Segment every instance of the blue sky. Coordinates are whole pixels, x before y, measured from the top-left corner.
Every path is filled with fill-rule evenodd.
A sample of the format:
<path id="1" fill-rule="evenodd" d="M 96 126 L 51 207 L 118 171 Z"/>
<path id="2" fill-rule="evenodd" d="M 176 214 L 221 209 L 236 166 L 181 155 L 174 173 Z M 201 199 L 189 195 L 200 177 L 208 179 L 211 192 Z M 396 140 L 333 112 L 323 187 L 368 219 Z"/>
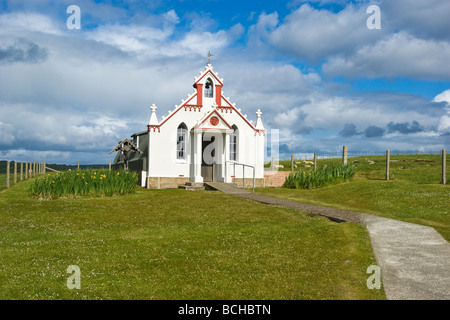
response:
<path id="1" fill-rule="evenodd" d="M 280 150 L 284 158 L 316 152 L 320 155 L 338 155 L 344 144 L 349 146 L 350 153 L 381 152 L 388 149 L 398 152 L 437 151 L 449 147 L 450 133 L 450 19 L 450 2 L 446 0 L 406 0 L 348 1 L 338 0 L 242 1 L 228 0 L 172 1 L 2 0 L 0 7 L 0 158 L 20 161 L 33 160 L 62 163 L 107 163 L 112 157 L 108 153 L 118 141 L 146 128 L 152 102 L 158 106 L 158 117 L 164 116 L 192 91 L 193 78 L 205 67 L 207 50 L 213 51 L 213 67 L 225 81 L 223 91 L 251 119 L 256 119 L 255 111 L 260 108 L 265 128 L 280 130 Z M 75 4 L 81 8 L 81 30 L 68 30 L 66 8 Z M 381 29 L 369 30 L 366 23 L 371 14 L 366 11 L 370 5 L 378 5 L 381 13 Z"/>

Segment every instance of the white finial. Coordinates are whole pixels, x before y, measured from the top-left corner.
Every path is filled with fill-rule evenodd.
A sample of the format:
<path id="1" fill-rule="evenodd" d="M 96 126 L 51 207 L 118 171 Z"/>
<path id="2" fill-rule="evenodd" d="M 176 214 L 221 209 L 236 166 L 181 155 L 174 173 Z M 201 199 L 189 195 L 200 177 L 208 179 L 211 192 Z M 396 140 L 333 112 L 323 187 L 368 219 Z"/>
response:
<path id="1" fill-rule="evenodd" d="M 257 119 L 255 127 L 257 129 L 263 130 L 264 128 L 261 117 L 262 113 L 260 109 L 258 109 L 256 113 L 257 117 Z"/>
<path id="2" fill-rule="evenodd" d="M 149 123 L 149 125 L 154 125 L 158 124 L 158 122 L 156 114 L 157 106 L 153 103 L 151 107 L 150 108 L 152 112 L 151 117 Z"/>

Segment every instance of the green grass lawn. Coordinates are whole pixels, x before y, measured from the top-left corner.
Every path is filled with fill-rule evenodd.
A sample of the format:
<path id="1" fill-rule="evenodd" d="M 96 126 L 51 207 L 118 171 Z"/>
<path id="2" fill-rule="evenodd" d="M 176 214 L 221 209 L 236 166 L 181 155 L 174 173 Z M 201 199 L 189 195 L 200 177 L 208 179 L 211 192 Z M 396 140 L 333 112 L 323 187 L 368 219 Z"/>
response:
<path id="1" fill-rule="evenodd" d="M 4 189 L 6 189 L 6 174 L 0 174 L 0 191 Z"/>
<path id="2" fill-rule="evenodd" d="M 391 155 L 390 172 L 390 178 L 393 180 L 407 180 L 412 182 L 438 184 L 441 182 L 441 166 L 442 160 L 441 155 L 434 155 L 424 154 L 422 155 Z M 371 180 L 385 180 L 386 156 L 361 156 L 348 159 L 348 163 L 355 165 L 358 169 L 357 176 Z M 328 165 L 335 163 L 340 163 L 343 161 L 337 157 L 333 159 L 318 159 L 318 166 Z M 278 163 L 283 166 L 279 171 L 290 171 L 291 167 L 291 160 L 282 160 Z M 294 168 L 294 171 L 305 170 L 309 170 L 305 165 L 313 166 L 310 164 L 304 164 L 302 160 L 295 160 L 297 162 L 297 168 Z M 447 182 L 450 178 L 450 156 L 447 154 Z M 264 166 L 270 168 L 270 162 Z M 375 162 L 372 165 L 369 161 Z M 312 162 L 312 159 L 307 160 Z"/>
<path id="3" fill-rule="evenodd" d="M 281 188 L 256 189 L 258 193 L 308 203 L 367 213 L 433 227 L 445 238 L 450 242 L 450 186 L 439 184 L 441 180 L 441 158 L 437 155 L 409 155 L 407 156 L 392 156 L 391 171 L 391 181 L 384 181 L 385 173 L 385 157 L 359 157 L 355 165 L 359 168 L 354 179 L 350 182 L 314 190 L 293 190 Z M 341 161 L 339 159 L 319 160 L 319 165 L 328 164 Z M 366 158 L 374 162 L 372 165 L 365 160 Z M 447 168 L 450 164 L 447 155 Z M 353 158 L 348 162 L 353 163 Z M 449 175 L 447 170 L 447 181 Z M 422 162 L 426 160 L 432 162 Z"/>
<path id="4" fill-rule="evenodd" d="M 0 299 L 385 299 L 384 290 L 370 290 L 366 287 L 367 267 L 375 263 L 367 232 L 363 227 L 349 223 L 338 224 L 321 217 L 311 217 L 301 212 L 285 208 L 272 207 L 213 191 L 191 192 L 180 190 L 148 190 L 138 189 L 136 193 L 118 197 L 61 198 L 56 200 L 39 200 L 26 196 L 30 181 L 25 181 L 7 190 L 0 191 Z M 81 289 L 69 290 L 66 285 L 69 275 L 66 271 L 70 265 L 77 265 L 81 270 Z"/>

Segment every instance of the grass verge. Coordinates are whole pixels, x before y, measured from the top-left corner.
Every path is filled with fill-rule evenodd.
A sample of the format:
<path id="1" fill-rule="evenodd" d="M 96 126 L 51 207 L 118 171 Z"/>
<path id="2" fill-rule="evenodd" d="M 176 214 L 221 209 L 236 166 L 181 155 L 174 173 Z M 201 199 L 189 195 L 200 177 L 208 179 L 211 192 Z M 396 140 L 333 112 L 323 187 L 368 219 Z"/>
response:
<path id="1" fill-rule="evenodd" d="M 434 227 L 446 240 L 450 242 L 450 211 L 449 186 L 434 184 L 419 184 L 408 181 L 384 181 L 357 179 L 349 183 L 334 185 L 312 190 L 296 190 L 281 188 L 273 188 L 257 189 L 256 193 L 307 203 L 366 213 L 413 223 Z"/>
<path id="2" fill-rule="evenodd" d="M 364 228 L 351 223 L 338 224 L 321 217 L 313 217 L 287 208 L 271 207 L 217 192 L 186 192 L 182 190 L 139 190 L 135 193 L 117 197 L 60 198 L 49 202 L 27 197 L 30 182 L 26 181 L 0 193 L 0 237 L 2 262 L 0 266 L 0 299 L 385 299 L 384 290 L 368 290 L 366 268 L 375 263 L 367 232 Z M 66 285 L 69 275 L 66 271 L 71 264 L 81 268 L 81 290 L 69 290 Z"/>

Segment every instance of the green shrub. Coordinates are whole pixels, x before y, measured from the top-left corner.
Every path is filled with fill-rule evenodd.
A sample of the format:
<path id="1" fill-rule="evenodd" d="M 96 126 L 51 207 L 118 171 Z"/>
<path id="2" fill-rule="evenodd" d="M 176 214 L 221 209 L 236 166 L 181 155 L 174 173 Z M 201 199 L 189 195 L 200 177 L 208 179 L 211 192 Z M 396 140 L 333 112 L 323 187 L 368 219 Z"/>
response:
<path id="1" fill-rule="evenodd" d="M 356 167 L 351 165 L 335 164 L 329 166 L 323 166 L 316 170 L 302 171 L 295 172 L 290 174 L 286 179 L 283 187 L 288 188 L 295 189 L 308 189 L 319 188 L 326 185 L 330 184 L 334 184 L 346 181 L 352 178 L 356 171 Z"/>
<path id="2" fill-rule="evenodd" d="M 38 178 L 32 182 L 29 190 L 30 196 L 38 196 L 50 198 L 57 198 L 63 196 L 78 196 L 89 195 L 111 196 L 116 194 L 120 195 L 133 192 L 138 181 L 138 177 L 136 173 L 123 171 L 95 170 L 83 170 L 81 171 L 67 171 L 62 173 L 50 174 Z"/>

